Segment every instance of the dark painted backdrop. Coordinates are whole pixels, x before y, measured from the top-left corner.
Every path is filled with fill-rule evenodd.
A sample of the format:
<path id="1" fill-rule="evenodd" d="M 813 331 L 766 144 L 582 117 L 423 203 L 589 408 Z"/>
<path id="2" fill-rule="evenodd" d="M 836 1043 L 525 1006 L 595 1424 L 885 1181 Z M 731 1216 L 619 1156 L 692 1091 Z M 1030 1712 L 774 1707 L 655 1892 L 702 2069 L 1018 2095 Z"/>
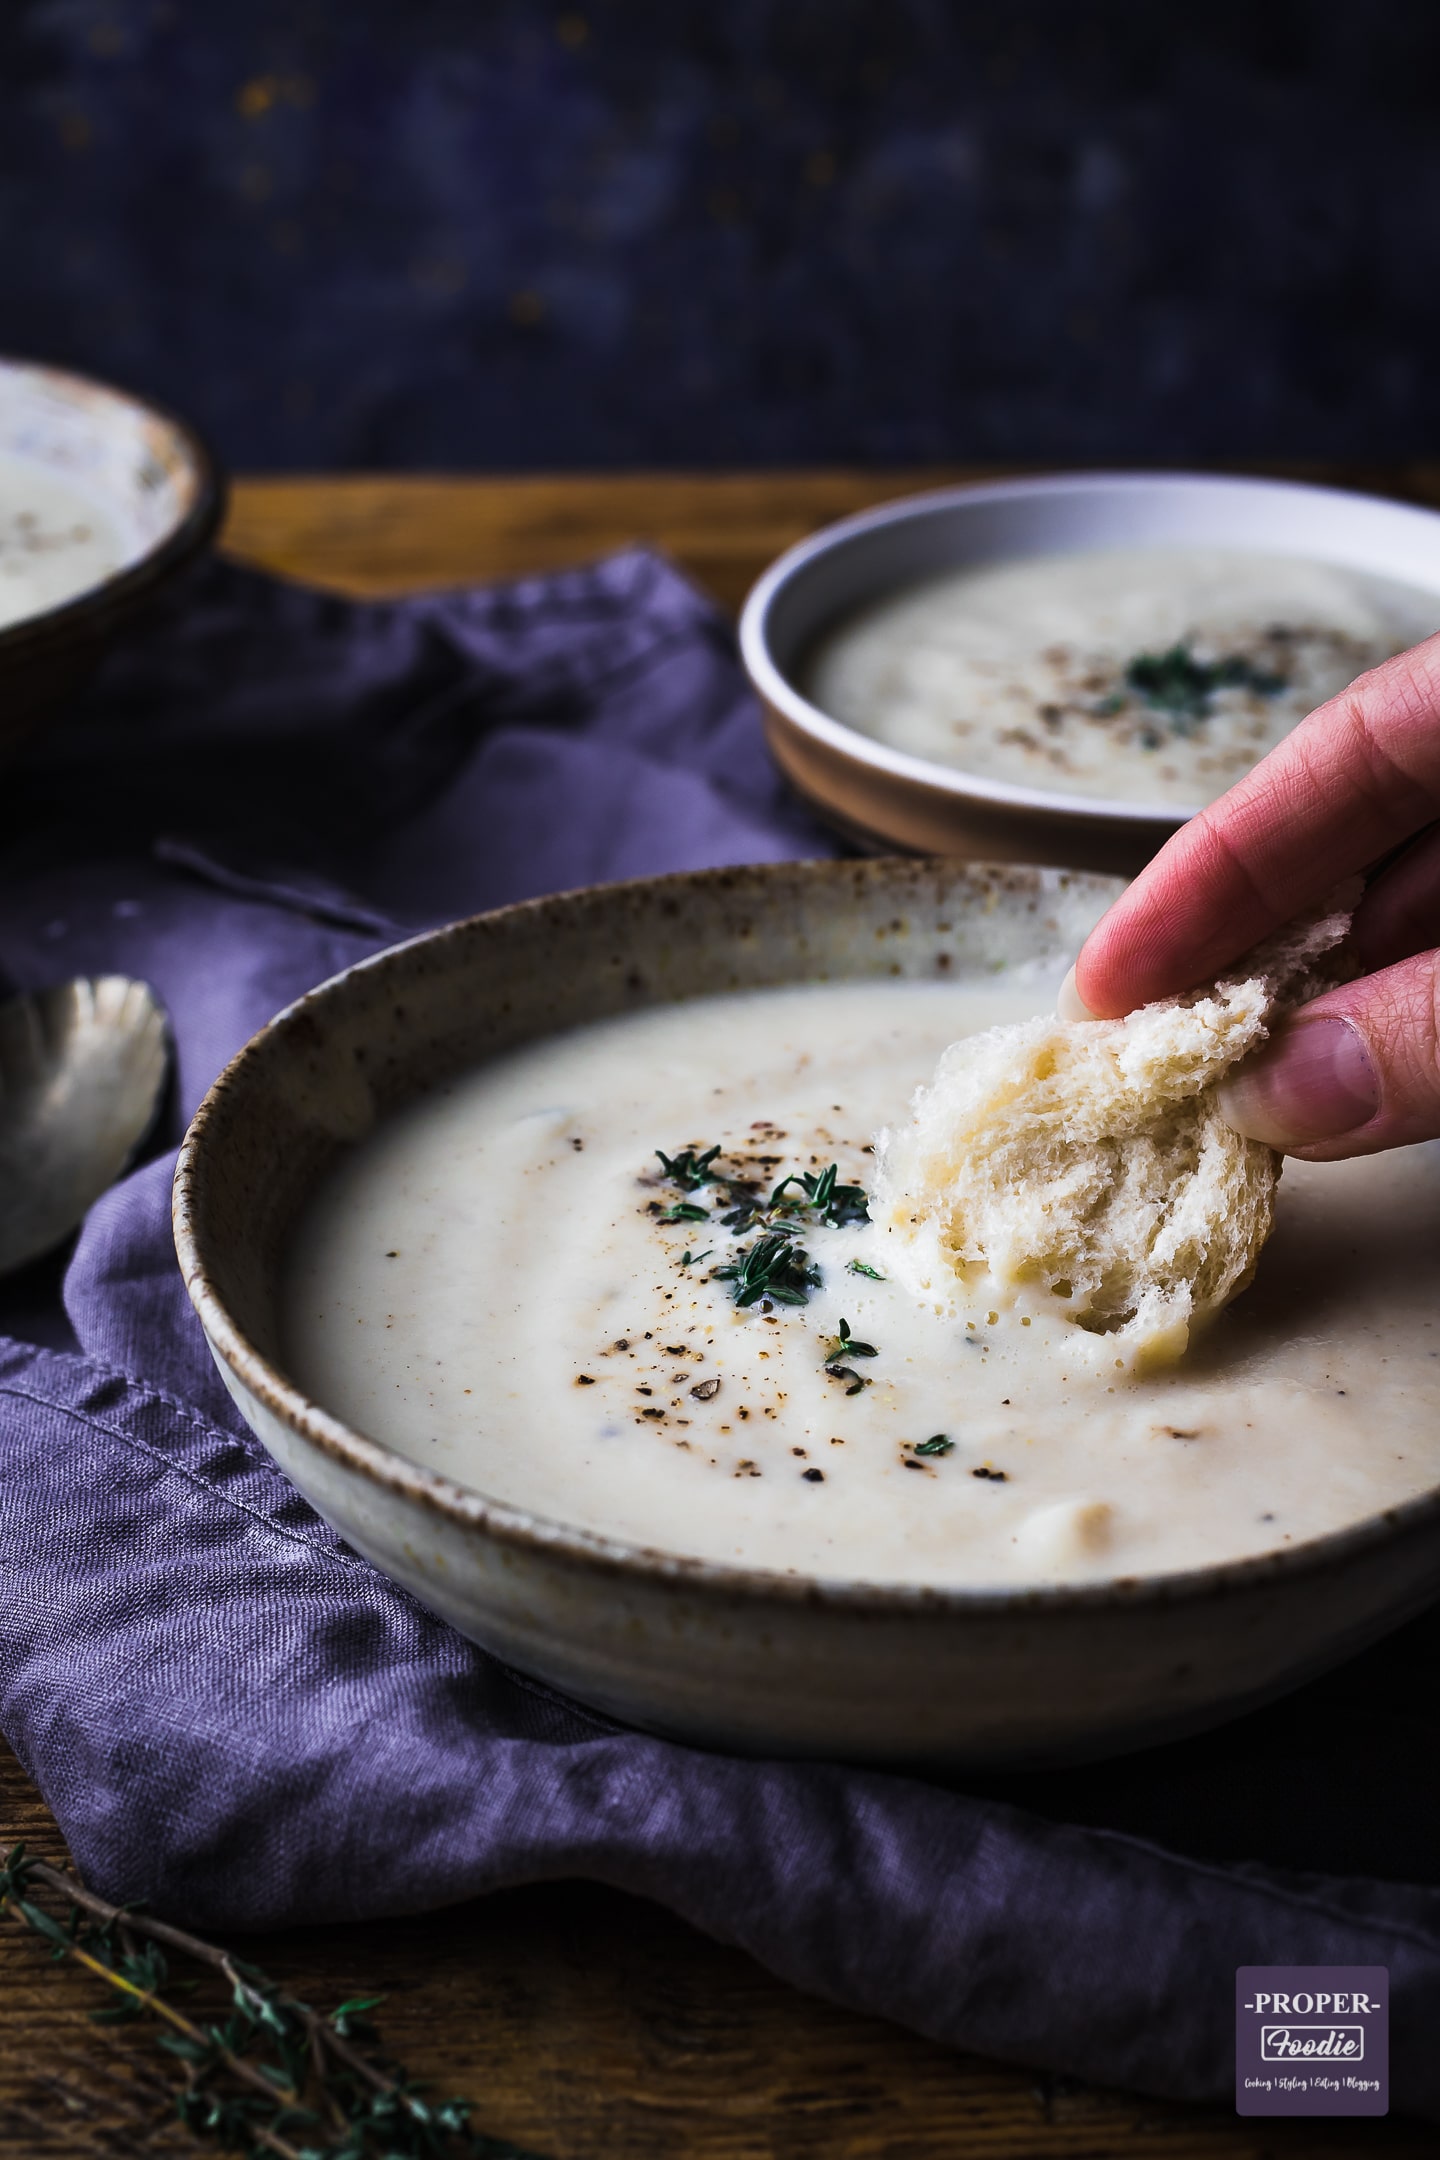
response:
<path id="1" fill-rule="evenodd" d="M 1154 0 L 1007 0 L 576 0 L 0 0 L 0 344 L 107 372 L 197 415 L 236 466 L 499 467 L 844 460 L 1424 453 L 1440 450 L 1440 6 L 1433 0 L 1216 0 L 1179 9 Z"/>

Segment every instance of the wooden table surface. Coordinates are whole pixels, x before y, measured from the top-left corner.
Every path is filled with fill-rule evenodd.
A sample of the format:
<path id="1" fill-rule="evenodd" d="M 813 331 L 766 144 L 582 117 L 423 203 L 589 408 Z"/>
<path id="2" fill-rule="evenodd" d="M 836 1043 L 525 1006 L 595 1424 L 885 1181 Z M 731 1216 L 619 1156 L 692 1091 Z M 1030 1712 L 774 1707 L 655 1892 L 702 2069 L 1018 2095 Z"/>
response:
<path id="1" fill-rule="evenodd" d="M 320 2008 L 360 1989 L 385 1991 L 384 2040 L 414 2073 L 475 2103 L 475 2124 L 562 2160 L 600 2155 L 695 2160 L 953 2160 L 1114 2160 L 1258 2160 L 1274 2154 L 1434 2156 L 1440 2136 L 1394 2122 L 1244 2123 L 1225 2110 L 1186 2109 L 1055 2081 L 952 2052 L 899 2028 L 800 1996 L 748 1960 L 639 1899 L 582 1884 L 531 1887 L 438 1914 L 345 1927 L 307 1928 L 244 1945 L 244 1952 Z M 225 545 L 244 559 L 360 594 L 389 592 L 556 568 L 640 539 L 659 545 L 730 607 L 777 550 L 836 515 L 911 487 L 959 476 L 934 471 L 592 478 L 251 480 L 236 485 Z M 141 2028 L 94 2026 L 95 1983 L 0 1923 L 0 2158 L 196 2152 L 172 2118 L 163 2060 Z M 0 1742 L 0 1847 L 23 1837 L 42 1857 L 64 1859 L 58 1831 L 34 1788 Z M 1305 469 L 1303 474 L 1440 503 L 1440 467 Z"/>
<path id="2" fill-rule="evenodd" d="M 785 547 L 838 516 L 920 487 L 998 476 L 998 468 L 970 467 L 719 475 L 531 476 L 499 479 L 411 478 L 253 479 L 236 484 L 225 540 L 234 553 L 267 567 L 360 594 L 377 595 L 457 582 L 509 577 L 573 564 L 638 540 L 659 546 L 734 611 L 757 574 Z M 1440 462 L 1404 465 L 1273 464 L 1269 473 L 1366 488 L 1440 506 Z"/>

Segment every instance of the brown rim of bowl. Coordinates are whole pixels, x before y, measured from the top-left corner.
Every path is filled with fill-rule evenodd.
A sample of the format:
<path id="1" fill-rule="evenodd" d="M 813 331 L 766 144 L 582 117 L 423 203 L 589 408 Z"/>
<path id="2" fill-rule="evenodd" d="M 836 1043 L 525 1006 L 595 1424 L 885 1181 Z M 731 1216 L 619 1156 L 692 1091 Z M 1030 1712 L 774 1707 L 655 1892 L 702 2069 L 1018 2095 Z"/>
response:
<path id="1" fill-rule="evenodd" d="M 228 485 L 224 470 L 201 431 L 160 404 L 112 382 L 10 352 L 0 353 L 0 366 L 22 369 L 93 392 L 98 391 L 138 410 L 177 437 L 196 479 L 195 500 L 170 534 L 140 560 L 71 599 L 0 630 L 0 661 L 65 639 L 77 628 L 101 627 L 109 617 L 119 617 L 202 551 L 218 532 L 228 503 Z"/>
<path id="2" fill-rule="evenodd" d="M 553 1555 L 599 1572 L 694 1584 L 732 1597 L 898 1614 L 917 1608 L 986 1615 L 1054 1608 L 1166 1604 L 1225 1595 L 1286 1575 L 1307 1574 L 1440 1514 L 1440 1486 L 1298 1545 L 1198 1568 L 1079 1584 L 961 1588 L 907 1583 L 867 1583 L 741 1567 L 639 1545 L 532 1513 L 422 1468 L 353 1429 L 309 1399 L 261 1354 L 233 1321 L 209 1276 L 204 1255 L 204 1194 L 211 1127 L 221 1122 L 230 1098 L 285 1035 L 308 1022 L 316 1006 L 353 977 L 387 968 L 401 955 L 489 924 L 535 915 L 591 893 L 639 895 L 753 880 L 762 893 L 770 873 L 780 869 L 821 882 L 828 876 L 882 875 L 915 868 L 915 857 L 885 857 L 858 864 L 852 859 L 709 869 L 572 889 L 493 910 L 405 939 L 329 978 L 281 1010 L 232 1058 L 202 1099 L 179 1151 L 172 1189 L 172 1224 L 182 1278 L 214 1349 L 230 1372 L 289 1430 L 378 1488 L 407 1498 L 462 1529 L 483 1531 L 501 1544 L 542 1556 Z M 1018 865 L 955 864 L 962 870 L 993 869 L 1013 877 Z"/>

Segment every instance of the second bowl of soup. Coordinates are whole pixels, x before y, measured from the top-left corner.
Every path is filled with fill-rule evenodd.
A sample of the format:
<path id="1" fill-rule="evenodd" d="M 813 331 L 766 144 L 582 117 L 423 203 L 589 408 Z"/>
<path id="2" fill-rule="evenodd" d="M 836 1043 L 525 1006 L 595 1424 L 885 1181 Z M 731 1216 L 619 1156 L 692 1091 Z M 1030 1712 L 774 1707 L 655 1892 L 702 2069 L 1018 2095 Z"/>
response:
<path id="1" fill-rule="evenodd" d="M 1369 668 L 1440 629 L 1440 515 L 1381 499 L 1295 485 L 1205 475 L 1066 476 L 941 491 L 868 510 L 790 549 L 756 586 L 742 617 L 742 647 L 778 761 L 827 818 L 861 839 L 946 853 L 1135 871 L 1184 819 L 1225 791 L 1312 710 Z"/>

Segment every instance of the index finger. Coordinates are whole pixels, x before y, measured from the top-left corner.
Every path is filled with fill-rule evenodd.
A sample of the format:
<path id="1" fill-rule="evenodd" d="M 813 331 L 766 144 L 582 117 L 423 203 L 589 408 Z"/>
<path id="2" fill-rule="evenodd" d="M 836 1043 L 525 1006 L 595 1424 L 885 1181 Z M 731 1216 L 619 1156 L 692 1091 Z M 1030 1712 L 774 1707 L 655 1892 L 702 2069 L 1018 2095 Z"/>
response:
<path id="1" fill-rule="evenodd" d="M 1118 1017 L 1142 1004 L 1209 980 L 1251 946 L 1440 815 L 1440 638 L 1439 634 L 1371 670 L 1304 720 L 1242 780 L 1178 831 L 1092 931 L 1077 962 L 1076 987 L 1087 1008 L 1098 1017 Z"/>

